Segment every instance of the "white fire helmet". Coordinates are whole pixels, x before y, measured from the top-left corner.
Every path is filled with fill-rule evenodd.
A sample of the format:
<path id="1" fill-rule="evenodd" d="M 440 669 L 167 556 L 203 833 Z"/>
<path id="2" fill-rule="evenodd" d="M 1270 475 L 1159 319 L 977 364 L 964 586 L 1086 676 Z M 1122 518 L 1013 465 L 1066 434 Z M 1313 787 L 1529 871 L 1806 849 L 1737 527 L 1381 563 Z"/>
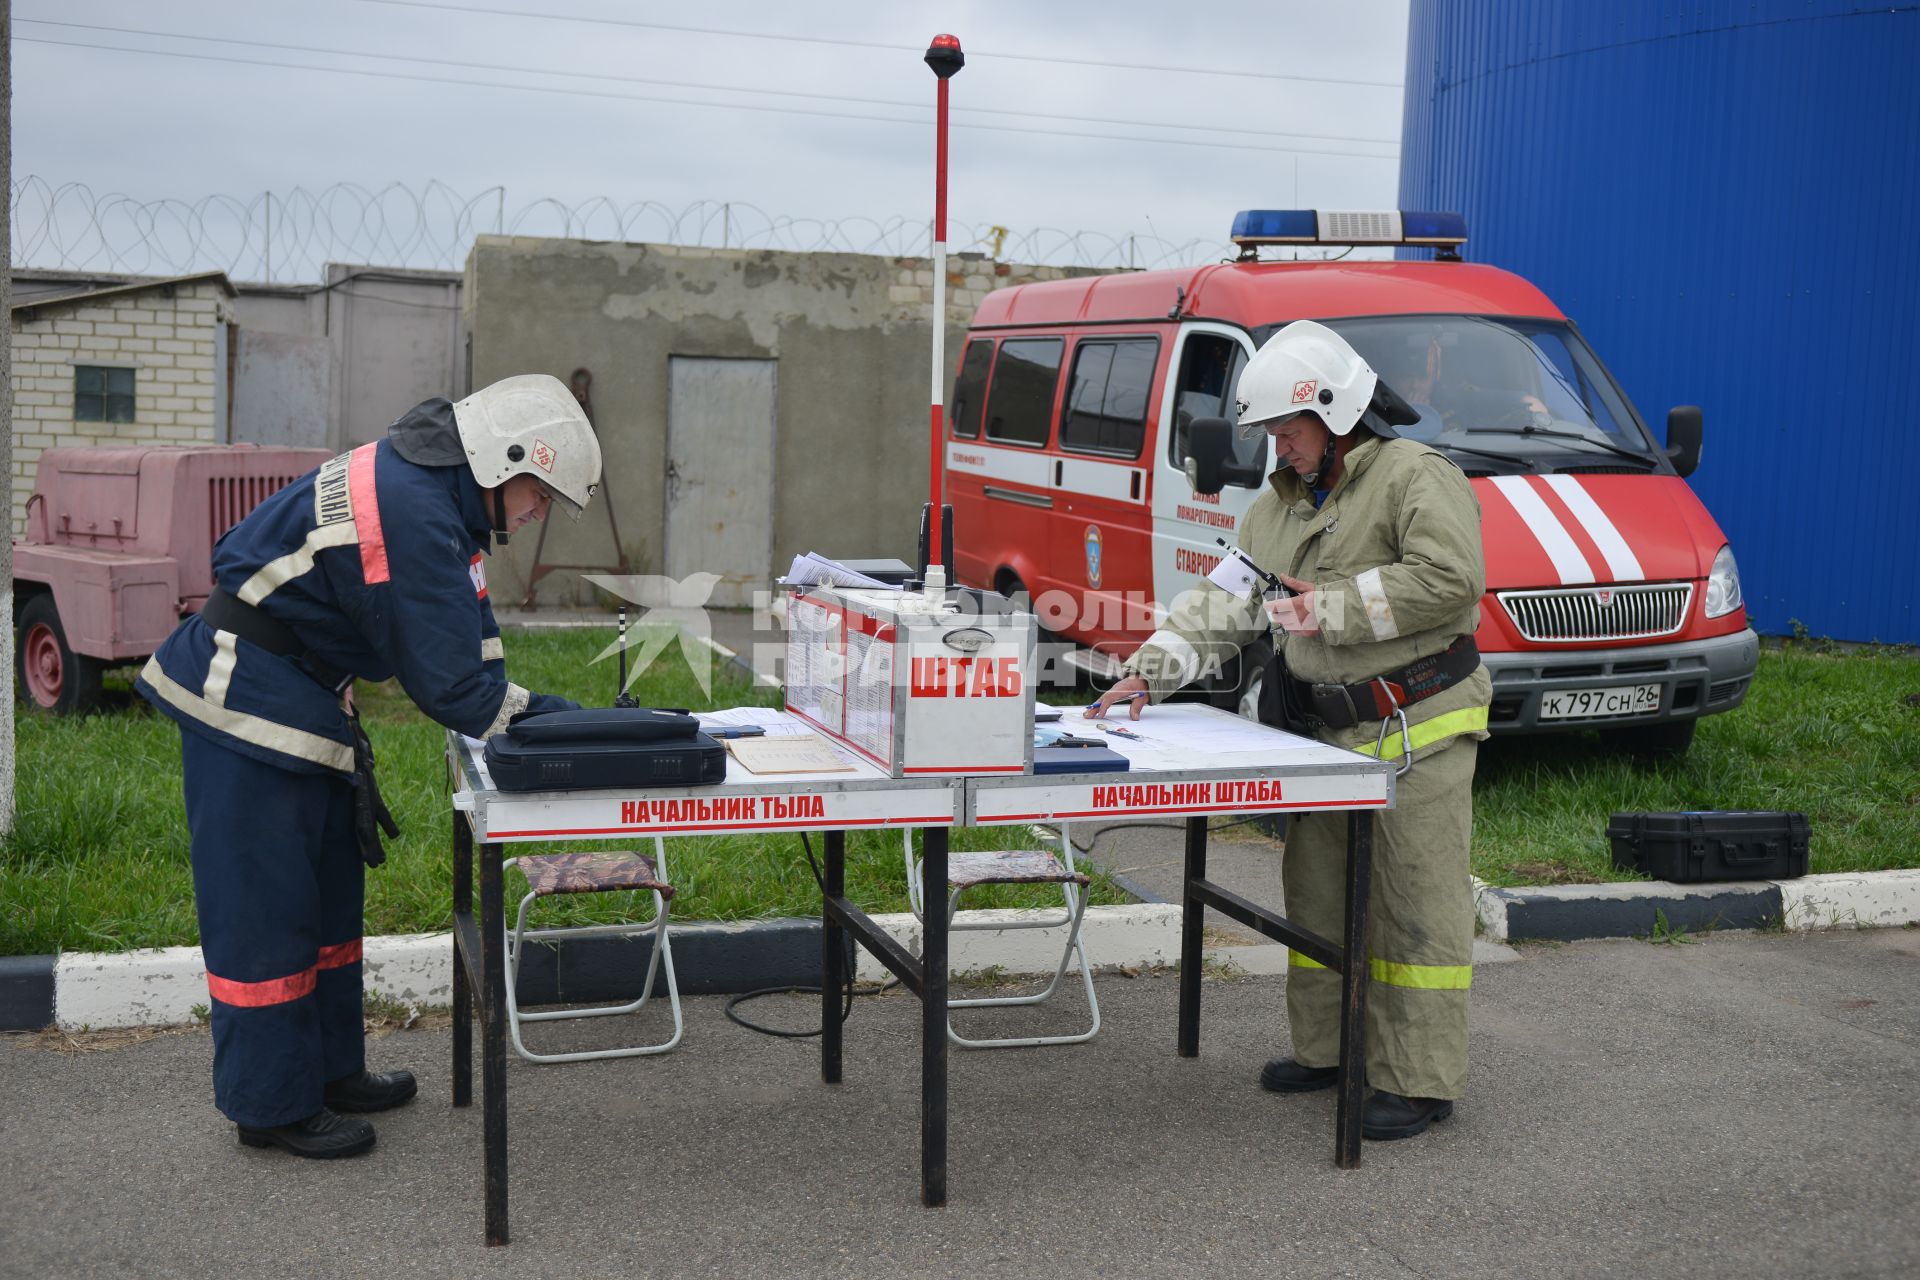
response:
<path id="1" fill-rule="evenodd" d="M 548 374 L 522 374 L 498 381 L 453 404 L 458 432 L 474 476 L 482 487 L 493 490 L 515 475 L 526 474 L 538 479 L 575 520 L 595 493 L 601 477 L 602 457 L 594 430 L 576 398 L 560 380 Z"/>
<path id="2" fill-rule="evenodd" d="M 1250 360 L 1239 378 L 1236 403 L 1240 436 L 1251 439 L 1271 424 L 1307 410 L 1316 414 L 1335 437 L 1349 434 L 1369 407 L 1380 379 L 1347 341 L 1327 326 L 1306 319 L 1292 322 L 1271 337 Z"/>

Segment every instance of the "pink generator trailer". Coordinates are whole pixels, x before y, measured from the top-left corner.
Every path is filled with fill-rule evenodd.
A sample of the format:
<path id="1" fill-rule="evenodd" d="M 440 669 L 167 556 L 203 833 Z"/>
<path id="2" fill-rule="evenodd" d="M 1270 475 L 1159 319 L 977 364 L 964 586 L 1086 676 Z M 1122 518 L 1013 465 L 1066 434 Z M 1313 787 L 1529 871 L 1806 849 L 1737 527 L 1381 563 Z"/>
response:
<path id="1" fill-rule="evenodd" d="M 217 539 L 265 499 L 328 459 L 326 450 L 241 445 L 55 448 L 43 452 L 25 512 L 25 536 L 14 541 L 16 657 L 22 697 L 30 704 L 57 713 L 85 712 L 100 701 L 102 672 L 109 666 L 144 661 L 183 617 L 200 609 L 211 589 L 211 550 Z"/>

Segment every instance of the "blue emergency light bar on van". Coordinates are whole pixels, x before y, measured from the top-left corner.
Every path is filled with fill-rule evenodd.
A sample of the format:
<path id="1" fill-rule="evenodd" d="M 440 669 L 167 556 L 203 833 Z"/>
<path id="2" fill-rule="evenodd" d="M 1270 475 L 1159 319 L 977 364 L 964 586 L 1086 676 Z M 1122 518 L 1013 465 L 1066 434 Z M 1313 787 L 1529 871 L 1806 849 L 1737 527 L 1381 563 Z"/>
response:
<path id="1" fill-rule="evenodd" d="M 1467 237 L 1463 215 L 1447 212 L 1268 210 L 1244 210 L 1235 215 L 1230 239 L 1245 250 L 1268 244 L 1367 245 L 1415 245 L 1453 247 L 1463 244 Z"/>

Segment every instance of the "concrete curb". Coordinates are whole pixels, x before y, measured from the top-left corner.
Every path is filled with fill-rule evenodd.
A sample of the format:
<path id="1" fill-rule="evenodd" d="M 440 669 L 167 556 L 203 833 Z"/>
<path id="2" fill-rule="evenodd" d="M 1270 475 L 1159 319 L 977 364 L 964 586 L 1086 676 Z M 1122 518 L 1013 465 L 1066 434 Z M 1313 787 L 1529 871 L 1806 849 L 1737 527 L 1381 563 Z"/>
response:
<path id="1" fill-rule="evenodd" d="M 72 1030 L 195 1022 L 208 1003 L 204 963 L 198 946 L 113 953 L 69 953 L 56 957 L 14 957 L 0 961 L 0 1030 L 37 1030 L 51 1024 Z M 772 987 L 817 985 L 820 978 L 820 923 L 805 918 L 746 922 L 694 922 L 673 924 L 673 953 L 680 989 L 687 994 L 726 994 Z M 600 1002 L 634 998 L 651 956 L 651 938 L 643 934 L 630 939 L 595 938 L 530 947 L 517 988 L 524 1004 Z M 992 970 L 1008 974 L 1050 974 L 1060 959 L 1061 931 L 1014 927 L 1059 912 L 1000 910 L 961 913 L 960 921 L 980 927 L 951 935 L 951 969 L 957 975 Z M 449 1005 L 453 995 L 450 933 L 367 937 L 363 951 L 365 990 L 413 1007 Z M 1176 903 L 1090 907 L 1082 929 L 1095 969 L 1139 968 L 1177 964 L 1181 910 Z M 920 946 L 920 924 L 910 913 L 873 917 L 910 951 Z M 1211 961 L 1225 954 L 1244 957 L 1243 972 L 1266 972 L 1278 947 L 1244 947 L 1208 953 Z M 863 950 L 855 972 L 864 981 L 883 981 L 888 973 Z"/>
<path id="2" fill-rule="evenodd" d="M 1829 928 L 1888 927 L 1920 922 L 1920 870 L 1811 875 L 1795 880 L 1680 885 L 1659 881 L 1498 889 L 1475 879 L 1476 905 L 1484 936 L 1498 942 L 1535 940 L 1560 941 L 1652 935 L 1664 917 L 1666 928 L 1676 932 L 1715 929 L 1783 928 L 1802 931 Z"/>

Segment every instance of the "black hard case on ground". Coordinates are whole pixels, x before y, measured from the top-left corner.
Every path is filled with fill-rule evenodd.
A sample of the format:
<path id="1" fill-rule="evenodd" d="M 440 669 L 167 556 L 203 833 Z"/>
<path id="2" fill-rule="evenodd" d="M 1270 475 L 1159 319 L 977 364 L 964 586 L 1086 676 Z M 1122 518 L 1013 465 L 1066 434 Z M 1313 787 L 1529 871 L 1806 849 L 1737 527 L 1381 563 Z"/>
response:
<path id="1" fill-rule="evenodd" d="M 1636 869 L 1655 878 L 1679 883 L 1798 878 L 1808 873 L 1809 825 L 1805 814 L 1788 812 L 1693 811 L 1668 813 L 1615 813 L 1606 829 L 1616 868 Z"/>
<path id="2" fill-rule="evenodd" d="M 699 731 L 698 722 L 690 715 L 647 708 L 601 708 L 517 716 L 506 731 L 488 740 L 483 756 L 495 786 L 502 791 L 574 790 L 715 784 L 725 780 L 727 752 L 721 743 Z"/>

